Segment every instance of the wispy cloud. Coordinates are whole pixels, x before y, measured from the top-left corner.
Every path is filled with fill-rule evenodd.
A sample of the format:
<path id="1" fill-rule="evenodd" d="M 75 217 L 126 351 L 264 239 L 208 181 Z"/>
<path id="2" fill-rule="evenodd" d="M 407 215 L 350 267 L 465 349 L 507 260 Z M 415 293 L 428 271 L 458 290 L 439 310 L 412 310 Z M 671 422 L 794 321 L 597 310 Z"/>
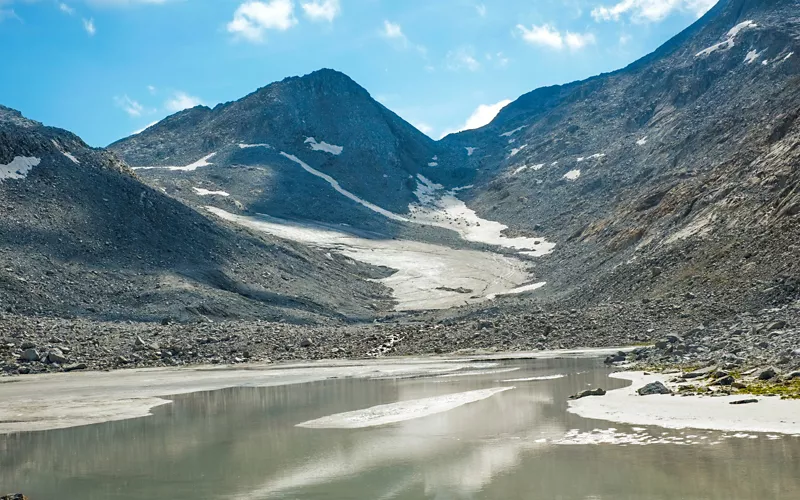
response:
<path id="1" fill-rule="evenodd" d="M 452 133 L 475 129 L 482 127 L 490 123 L 504 107 L 511 103 L 511 100 L 506 99 L 493 104 L 482 104 L 477 107 L 462 126 L 452 129 L 444 131 L 441 135 L 442 138 Z"/>
<path id="2" fill-rule="evenodd" d="M 144 108 L 140 103 L 132 99 L 127 95 L 113 97 L 115 104 L 129 115 L 133 117 L 137 117 L 142 115 Z"/>
<path id="3" fill-rule="evenodd" d="M 474 51 L 469 47 L 462 47 L 448 52 L 446 57 L 447 61 L 447 68 L 454 71 L 465 69 L 473 72 L 477 71 L 481 68 L 481 64 L 476 59 L 473 54 Z"/>
<path id="4" fill-rule="evenodd" d="M 475 6 L 477 14 L 481 17 L 486 17 L 487 13 L 487 7 L 483 4 L 479 4 Z"/>
<path id="5" fill-rule="evenodd" d="M 173 113 L 198 106 L 204 104 L 200 98 L 192 96 L 182 91 L 177 91 L 173 93 L 172 97 L 165 102 L 165 109 Z"/>
<path id="6" fill-rule="evenodd" d="M 548 48 L 556 50 L 561 50 L 566 47 L 573 51 L 581 50 L 585 47 L 596 43 L 596 38 L 594 34 L 590 33 L 576 33 L 568 31 L 563 34 L 552 25 L 546 24 L 540 26 L 534 25 L 528 28 L 520 24 L 516 27 L 523 40 L 529 44 Z"/>
<path id="7" fill-rule="evenodd" d="M 93 18 L 85 19 L 84 17 L 83 21 L 83 25 L 85 30 L 89 36 L 94 36 L 96 33 L 96 29 Z"/>
<path id="8" fill-rule="evenodd" d="M 381 36 L 390 41 L 395 45 L 395 47 L 403 49 L 412 48 L 418 52 L 424 57 L 427 57 L 427 49 L 424 45 L 412 43 L 403 31 L 400 24 L 385 20 L 382 28 L 380 32 Z"/>
<path id="9" fill-rule="evenodd" d="M 591 14 L 595 21 L 618 21 L 624 16 L 637 23 L 661 21 L 676 11 L 689 11 L 700 17 L 716 4 L 718 0 L 622 0 L 617 3 L 609 6 L 598 6 L 593 9 Z"/>
<path id="10" fill-rule="evenodd" d="M 341 12 L 340 0 L 316 0 L 300 4 L 306 16 L 313 21 L 321 21 L 332 22 Z"/>
<path id="11" fill-rule="evenodd" d="M 298 23 L 294 15 L 294 2 L 290 0 L 272 0 L 267 2 L 261 1 L 251 1 L 241 4 L 234 13 L 234 17 L 227 25 L 228 32 L 233 34 L 237 37 L 253 42 L 262 42 L 266 30 L 286 31 Z"/>
<path id="12" fill-rule="evenodd" d="M 69 15 L 73 15 L 75 12 L 74 8 L 71 7 L 65 3 L 59 3 L 58 6 L 60 11 Z"/>

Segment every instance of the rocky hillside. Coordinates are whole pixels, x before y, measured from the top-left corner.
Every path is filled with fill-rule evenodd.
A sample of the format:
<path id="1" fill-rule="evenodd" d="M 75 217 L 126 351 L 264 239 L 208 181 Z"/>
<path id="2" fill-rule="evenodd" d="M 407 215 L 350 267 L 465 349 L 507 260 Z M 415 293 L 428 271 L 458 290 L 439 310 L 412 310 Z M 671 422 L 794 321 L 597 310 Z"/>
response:
<path id="1" fill-rule="evenodd" d="M 289 78 L 262 88 L 237 101 L 218 105 L 212 109 L 201 106 L 175 114 L 140 133 L 108 146 L 127 161 L 144 179 L 174 195 L 199 205 L 212 205 L 232 211 L 245 209 L 285 218 L 299 218 L 385 230 L 391 221 L 336 191 L 330 182 L 367 202 L 389 211 L 403 213 L 416 198 L 413 194 L 417 184 L 413 177 L 435 157 L 433 141 L 373 99 L 368 92 L 343 74 L 332 70 L 321 70 L 305 76 Z"/>
<path id="2" fill-rule="evenodd" d="M 599 301 L 665 298 L 677 300 L 675 315 L 690 315 L 696 301 L 715 300 L 733 310 L 779 306 L 800 298 L 800 33 L 800 3 L 796 0 L 723 0 L 703 18 L 650 55 L 617 72 L 566 85 L 535 90 L 507 106 L 488 127 L 447 137 L 440 143 L 442 168 L 461 168 L 467 160 L 479 177 L 473 190 L 461 194 L 485 218 L 502 221 L 518 233 L 536 232 L 557 244 L 554 253 L 539 265 L 552 293 L 568 307 Z M 465 148 L 478 148 L 467 158 Z"/>
<path id="3" fill-rule="evenodd" d="M 80 138 L 63 130 L 47 127 L 27 119 L 13 109 L 0 108 L 0 300 L 3 312 L 31 315 L 73 316 L 119 320 L 127 319 L 157 321 L 227 318 L 259 318 L 298 322 L 369 317 L 376 311 L 390 306 L 385 288 L 366 280 L 379 270 L 283 241 L 254 234 L 209 218 L 141 182 L 127 165 L 109 151 L 89 148 Z"/>

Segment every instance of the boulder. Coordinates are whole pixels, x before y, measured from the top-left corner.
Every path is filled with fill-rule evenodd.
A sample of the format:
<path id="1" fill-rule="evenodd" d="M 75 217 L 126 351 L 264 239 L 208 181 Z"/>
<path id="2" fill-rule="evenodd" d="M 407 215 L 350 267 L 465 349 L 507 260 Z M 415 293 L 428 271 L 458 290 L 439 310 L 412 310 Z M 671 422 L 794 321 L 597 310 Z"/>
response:
<path id="1" fill-rule="evenodd" d="M 641 396 L 653 395 L 662 394 L 672 394 L 672 391 L 659 381 L 654 382 L 650 383 L 641 388 L 636 391 Z"/>
<path id="2" fill-rule="evenodd" d="M 775 378 L 778 373 L 776 369 L 772 367 L 768 367 L 760 372 L 757 379 L 764 381 L 770 380 Z"/>
<path id="3" fill-rule="evenodd" d="M 34 349 L 26 349 L 19 358 L 22 360 L 31 362 L 34 361 L 39 361 L 41 356 L 39 352 Z"/>
<path id="4" fill-rule="evenodd" d="M 758 403 L 758 399 L 742 399 L 744 400 L 739 400 L 730 402 L 729 404 L 734 405 L 740 405 Z"/>
<path id="5" fill-rule="evenodd" d="M 735 382 L 735 378 L 731 375 L 727 375 L 725 376 L 717 379 L 713 381 L 710 385 L 715 386 L 730 386 Z"/>
<path id="6" fill-rule="evenodd" d="M 312 340 L 308 338 L 304 339 L 300 342 L 300 347 L 305 348 L 311 347 L 313 344 Z"/>
<path id="7" fill-rule="evenodd" d="M 717 369 L 715 365 L 711 366 L 690 372 L 683 375 L 683 379 L 689 379 L 702 378 L 708 376 L 716 371 Z"/>
<path id="8" fill-rule="evenodd" d="M 786 328 L 788 322 L 780 320 L 779 321 L 775 321 L 769 324 L 766 328 L 768 331 L 779 330 Z"/>
<path id="9" fill-rule="evenodd" d="M 48 361 L 52 363 L 64 364 L 68 362 L 68 360 L 60 349 L 54 349 L 49 352 L 47 357 Z"/>
<path id="10" fill-rule="evenodd" d="M 581 399 L 586 397 L 595 396 L 604 396 L 608 392 L 601 388 L 596 388 L 598 389 L 586 390 L 581 392 L 581 393 L 573 395 L 568 399 L 574 400 Z"/>

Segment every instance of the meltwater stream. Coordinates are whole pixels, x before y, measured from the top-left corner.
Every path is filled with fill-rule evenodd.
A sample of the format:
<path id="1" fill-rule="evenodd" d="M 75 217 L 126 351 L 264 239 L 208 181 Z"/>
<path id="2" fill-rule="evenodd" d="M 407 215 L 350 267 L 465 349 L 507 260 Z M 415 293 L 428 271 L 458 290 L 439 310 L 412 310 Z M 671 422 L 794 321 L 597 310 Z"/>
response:
<path id="1" fill-rule="evenodd" d="M 636 427 L 582 418 L 567 412 L 567 397 L 588 387 L 620 388 L 626 382 L 608 378 L 608 370 L 596 359 L 544 359 L 507 362 L 500 365 L 420 378 L 347 379 L 265 388 L 240 388 L 176 396 L 173 404 L 159 407 L 148 417 L 53 431 L 0 435 L 0 490 L 23 491 L 34 500 L 251 499 L 343 500 L 348 499 L 632 499 L 800 499 L 800 437 Z M 385 417 L 388 413 L 393 424 L 349 428 L 336 422 Z M 403 401 L 414 401 L 423 417 L 415 418 Z M 450 406 L 434 407 L 449 400 Z"/>

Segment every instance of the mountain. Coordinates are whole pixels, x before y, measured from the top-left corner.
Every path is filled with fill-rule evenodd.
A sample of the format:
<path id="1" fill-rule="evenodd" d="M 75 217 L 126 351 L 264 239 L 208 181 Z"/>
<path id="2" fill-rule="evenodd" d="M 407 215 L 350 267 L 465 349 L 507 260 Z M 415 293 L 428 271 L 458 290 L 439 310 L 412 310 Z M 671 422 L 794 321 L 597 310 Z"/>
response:
<path id="1" fill-rule="evenodd" d="M 679 295 L 718 302 L 721 312 L 780 305 L 800 297 L 800 4 L 797 0 L 721 0 L 703 18 L 650 55 L 621 70 L 579 82 L 534 90 L 506 106 L 487 127 L 449 136 L 439 143 L 441 168 L 462 169 L 466 158 L 476 173 L 475 188 L 460 195 L 482 216 L 508 224 L 514 233 L 536 232 L 556 244 L 554 252 L 537 267 L 556 299 L 568 304 L 660 299 Z M 475 148 L 468 159 L 463 148 Z"/>
<path id="2" fill-rule="evenodd" d="M 200 106 L 177 113 L 138 134 L 110 145 L 109 149 L 121 156 L 148 182 L 186 200 L 202 205 L 213 205 L 233 211 L 244 209 L 284 218 L 340 223 L 392 232 L 391 221 L 332 189 L 330 177 L 349 193 L 390 212 L 404 213 L 416 198 L 413 193 L 417 186 L 414 176 L 435 157 L 433 141 L 372 98 L 367 91 L 339 71 L 323 69 L 302 77 L 293 77 L 264 87 L 237 101 L 217 105 L 212 109 Z M 152 167 L 191 166 L 200 160 L 204 168 L 174 169 Z M 214 195 L 207 191 L 227 193 Z"/>
<path id="3" fill-rule="evenodd" d="M 377 309 L 389 307 L 386 289 L 370 281 L 380 271 L 342 257 L 333 256 L 212 220 L 176 200 L 142 183 L 126 164 L 108 150 L 90 148 L 76 135 L 26 119 L 17 111 L 0 106 L 0 265 L 0 303 L 4 312 L 31 315 L 77 316 L 97 319 L 162 321 L 210 318 L 262 318 L 298 322 L 336 321 L 372 317 Z"/>

